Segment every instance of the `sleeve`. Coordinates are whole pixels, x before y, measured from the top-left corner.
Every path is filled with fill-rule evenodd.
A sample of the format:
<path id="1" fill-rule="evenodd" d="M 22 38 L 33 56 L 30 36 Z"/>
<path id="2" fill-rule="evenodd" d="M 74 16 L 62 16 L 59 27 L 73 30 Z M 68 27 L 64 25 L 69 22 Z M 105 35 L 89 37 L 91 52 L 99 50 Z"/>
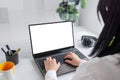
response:
<path id="1" fill-rule="evenodd" d="M 72 80 L 95 80 L 92 75 L 92 72 L 89 71 L 90 67 L 89 69 L 89 65 L 91 65 L 95 62 L 88 61 L 82 61 L 76 70 L 74 77 L 73 76 Z M 95 60 L 96 63 L 97 60 Z"/>
<path id="2" fill-rule="evenodd" d="M 119 80 L 120 78 L 119 74 L 120 74 L 118 66 L 117 68 L 118 64 L 117 62 L 118 62 L 114 57 L 110 55 L 111 56 L 107 56 L 102 58 L 95 58 L 87 62 L 80 64 L 76 71 L 75 76 L 71 79 L 74 80 Z"/>
<path id="3" fill-rule="evenodd" d="M 54 70 L 51 70 L 47 71 L 47 72 L 45 76 L 45 80 L 58 80 L 56 73 L 56 71 Z"/>

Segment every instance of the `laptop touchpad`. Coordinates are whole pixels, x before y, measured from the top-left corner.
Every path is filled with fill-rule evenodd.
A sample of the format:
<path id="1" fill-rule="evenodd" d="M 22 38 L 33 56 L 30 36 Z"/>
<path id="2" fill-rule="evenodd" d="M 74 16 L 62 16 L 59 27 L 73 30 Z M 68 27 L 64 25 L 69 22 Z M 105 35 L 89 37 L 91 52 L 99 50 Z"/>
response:
<path id="1" fill-rule="evenodd" d="M 65 63 L 64 65 L 63 63 L 57 72 L 57 75 L 60 75 L 66 73 L 71 70 L 71 72 L 76 70 L 76 67 L 71 66 Z"/>

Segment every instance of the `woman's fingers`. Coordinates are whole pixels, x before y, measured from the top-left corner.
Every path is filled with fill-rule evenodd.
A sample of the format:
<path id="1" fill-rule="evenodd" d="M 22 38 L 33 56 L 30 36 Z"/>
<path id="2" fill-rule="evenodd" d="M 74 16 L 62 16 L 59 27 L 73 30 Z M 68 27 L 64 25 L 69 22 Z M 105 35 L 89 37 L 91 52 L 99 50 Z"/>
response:
<path id="1" fill-rule="evenodd" d="M 66 63 L 71 64 L 73 62 L 70 60 L 65 60 Z"/>

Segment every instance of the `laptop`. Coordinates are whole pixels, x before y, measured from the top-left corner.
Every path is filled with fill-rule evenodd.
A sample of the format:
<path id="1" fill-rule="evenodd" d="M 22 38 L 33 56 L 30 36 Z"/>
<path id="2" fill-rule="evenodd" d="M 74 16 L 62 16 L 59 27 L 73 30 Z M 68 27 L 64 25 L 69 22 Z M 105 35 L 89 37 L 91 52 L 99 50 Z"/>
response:
<path id="1" fill-rule="evenodd" d="M 76 67 L 70 65 L 64 62 L 64 58 L 68 52 L 75 52 L 80 58 L 85 59 L 87 58 L 79 51 L 79 50 L 75 48 L 74 43 L 73 25 L 73 23 L 71 22 L 65 22 L 61 21 L 63 22 L 52 22 L 48 23 L 34 24 L 30 24 L 29 27 L 30 38 L 32 51 L 32 54 L 35 61 L 43 76 L 44 76 L 46 72 L 45 70 L 44 63 L 44 59 L 45 61 L 46 57 L 51 56 L 51 57 L 57 59 L 55 60 L 58 60 L 56 61 L 61 63 L 61 67 L 60 68 L 57 72 L 57 74 L 58 76 L 66 73 L 71 72 L 76 70 Z"/>

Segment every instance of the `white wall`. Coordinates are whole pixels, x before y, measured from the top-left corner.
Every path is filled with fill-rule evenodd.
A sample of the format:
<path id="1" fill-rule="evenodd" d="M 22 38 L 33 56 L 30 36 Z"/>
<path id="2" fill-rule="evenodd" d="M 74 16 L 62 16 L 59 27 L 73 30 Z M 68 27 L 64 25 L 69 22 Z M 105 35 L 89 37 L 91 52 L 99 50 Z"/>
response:
<path id="1" fill-rule="evenodd" d="M 7 44 L 9 44 L 13 50 L 14 49 L 21 48 L 21 52 L 20 55 L 24 55 L 24 57 L 29 57 L 31 55 L 30 42 L 29 37 L 28 26 L 29 24 L 38 23 L 49 22 L 53 21 L 60 20 L 58 16 L 58 14 L 56 14 L 55 10 L 61 0 L 54 0 L 50 1 L 46 0 L 1 0 L 0 3 L 0 47 L 6 48 L 4 46 Z M 0 49 L 0 53 L 2 53 L 1 51 Z"/>
<path id="2" fill-rule="evenodd" d="M 78 21 L 79 25 L 83 27 L 96 34 L 97 34 L 98 36 L 101 31 L 103 27 L 102 28 L 103 24 L 102 26 L 98 20 L 97 13 L 97 9 L 98 1 L 100 0 L 86 0 L 88 1 L 87 5 L 85 9 L 80 9 L 79 17 Z"/>
<path id="3" fill-rule="evenodd" d="M 28 26 L 29 24 L 38 23 L 48 22 L 55 21 L 61 21 L 57 13 L 56 15 L 56 8 L 58 7 L 59 3 L 62 0 L 0 0 L 0 47 L 2 47 L 6 44 L 9 44 L 13 50 L 14 49 L 21 48 L 21 50 L 20 55 L 24 55 L 25 57 L 29 57 L 31 54 L 30 42 L 29 37 Z M 86 9 L 85 10 L 81 10 L 80 17 L 79 21 L 80 25 L 85 26 L 90 29 L 92 31 L 96 31 L 97 28 L 98 30 L 98 22 L 96 22 L 96 18 L 95 9 L 98 0 L 88 0 L 88 5 Z M 92 30 L 93 28 L 96 30 Z M 86 26 L 90 25 L 89 26 L 89 27 Z M 1 51 L 0 53 L 2 53 Z"/>

